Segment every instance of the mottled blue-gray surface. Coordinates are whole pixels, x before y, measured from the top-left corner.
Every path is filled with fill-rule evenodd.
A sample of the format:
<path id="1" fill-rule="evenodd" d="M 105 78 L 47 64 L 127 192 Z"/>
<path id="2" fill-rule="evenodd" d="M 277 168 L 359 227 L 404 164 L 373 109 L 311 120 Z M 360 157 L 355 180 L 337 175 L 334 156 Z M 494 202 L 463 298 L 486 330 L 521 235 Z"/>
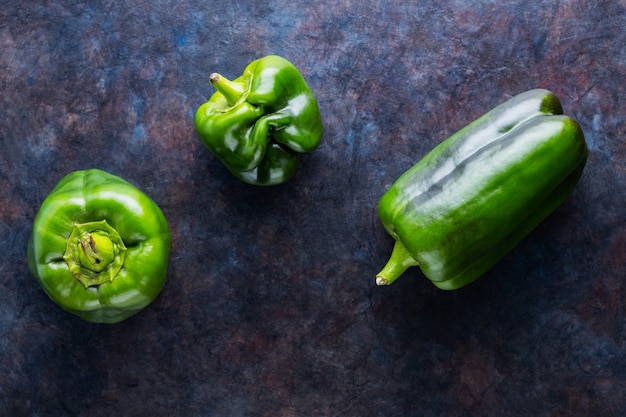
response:
<path id="1" fill-rule="evenodd" d="M 278 1 L 133 1 L 5 0 L 0 15 L 0 416 L 362 416 L 609 417 L 626 415 L 626 110 L 626 3 L 622 1 Z M 508 97 L 537 86 L 553 90 L 584 129 L 590 149 L 587 168 L 572 197 L 494 269 L 469 287 L 452 293 L 438 290 L 415 268 L 390 287 L 376 288 L 374 278 L 391 251 L 392 241 L 378 221 L 375 205 L 388 186 L 434 145 Z M 93 166 L 121 176 L 144 190 L 161 206 L 171 225 L 173 249 L 167 284 L 158 299 L 146 310 L 119 325 L 92 325 L 70 315 L 51 302 L 29 273 L 25 256 L 30 227 L 41 201 L 65 173 Z M 207 76 L 215 70 L 234 78 L 251 60 L 270 53 L 284 56 L 300 68 L 318 98 L 326 130 L 319 150 L 302 158 L 298 173 L 287 185 L 258 189 L 236 181 L 198 141 L 192 119 L 196 108 L 212 93 Z"/>

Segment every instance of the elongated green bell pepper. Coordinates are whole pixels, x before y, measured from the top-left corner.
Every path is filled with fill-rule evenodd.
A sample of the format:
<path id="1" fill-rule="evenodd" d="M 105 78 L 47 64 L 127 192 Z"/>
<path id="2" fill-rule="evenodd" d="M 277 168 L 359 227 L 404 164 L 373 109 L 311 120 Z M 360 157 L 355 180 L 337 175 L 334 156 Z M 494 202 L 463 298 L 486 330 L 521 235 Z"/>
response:
<path id="1" fill-rule="evenodd" d="M 280 56 L 270 55 L 256 60 L 248 65 L 241 76 L 231 81 L 215 72 L 208 78 L 217 91 L 197 109 L 195 116 L 195 127 L 202 142 L 227 168 L 234 176 L 247 183 L 258 185 L 275 185 L 289 180 L 295 172 L 299 161 L 299 154 L 315 150 L 320 143 L 322 135 L 322 123 L 317 101 L 302 75 L 293 64 Z"/>
<path id="2" fill-rule="evenodd" d="M 94 169 L 83 171 L 75 171 L 62 178 L 43 202 L 35 218 L 28 249 L 29 267 L 39 283 L 50 298 L 65 310 L 90 322 L 107 323 L 117 323 L 135 314 L 150 304 L 161 291 L 165 283 L 171 246 L 171 238 L 167 222 L 160 208 L 144 193 L 121 178 L 101 170 Z"/>
<path id="3" fill-rule="evenodd" d="M 377 276 L 377 285 L 392 284 L 408 267 L 419 266 L 425 276 L 441 289 L 452 290 L 465 286 L 485 273 L 508 253 L 542 221 L 568 198 L 582 174 L 588 151 L 582 130 L 576 121 L 564 115 L 558 97 L 546 90 L 537 89 L 525 92 L 501 104 L 465 127 L 440 144 L 400 177 L 382 197 L 377 208 L 385 230 L 396 240 L 389 262 Z"/>

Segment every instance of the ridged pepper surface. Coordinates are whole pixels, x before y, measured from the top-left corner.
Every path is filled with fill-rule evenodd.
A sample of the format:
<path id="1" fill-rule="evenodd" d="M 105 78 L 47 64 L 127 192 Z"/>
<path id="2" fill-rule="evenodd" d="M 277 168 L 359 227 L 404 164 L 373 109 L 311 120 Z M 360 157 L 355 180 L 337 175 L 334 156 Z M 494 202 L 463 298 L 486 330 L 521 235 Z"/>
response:
<path id="1" fill-rule="evenodd" d="M 378 206 L 379 215 L 385 229 L 396 241 L 389 261 L 377 277 L 377 285 L 392 284 L 408 267 L 417 266 L 439 289 L 452 290 L 467 285 L 488 271 L 570 196 L 583 171 L 588 151 L 582 130 L 576 121 L 562 114 L 562 107 L 557 97 L 548 90 L 536 89 L 518 95 L 501 104 L 465 127 L 440 144 L 400 177 L 382 197 Z"/>
<path id="2" fill-rule="evenodd" d="M 294 175 L 299 161 L 299 154 L 315 150 L 320 143 L 322 135 L 322 122 L 316 98 L 301 74 L 294 65 L 284 58 L 274 55 L 269 55 L 251 62 L 244 70 L 242 75 L 232 81 L 217 73 L 210 74 L 209 80 L 217 91 L 196 110 L 194 121 L 198 136 L 204 144 L 226 167 L 237 178 L 247 183 L 257 185 L 274 185 L 284 183 Z"/>

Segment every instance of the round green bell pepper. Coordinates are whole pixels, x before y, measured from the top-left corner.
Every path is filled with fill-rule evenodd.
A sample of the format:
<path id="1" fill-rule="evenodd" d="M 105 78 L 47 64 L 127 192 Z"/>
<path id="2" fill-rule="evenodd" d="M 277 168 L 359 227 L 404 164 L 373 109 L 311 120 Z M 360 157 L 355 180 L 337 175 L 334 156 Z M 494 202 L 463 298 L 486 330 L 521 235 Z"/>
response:
<path id="1" fill-rule="evenodd" d="M 28 248 L 28 258 L 31 271 L 49 297 L 62 308 L 90 322 L 105 323 L 117 323 L 137 313 L 151 303 L 161 291 L 165 282 L 171 246 L 171 238 L 167 222 L 160 208 L 140 190 L 119 177 L 97 169 L 72 172 L 62 179 L 43 202 L 34 222 L 33 229 Z"/>

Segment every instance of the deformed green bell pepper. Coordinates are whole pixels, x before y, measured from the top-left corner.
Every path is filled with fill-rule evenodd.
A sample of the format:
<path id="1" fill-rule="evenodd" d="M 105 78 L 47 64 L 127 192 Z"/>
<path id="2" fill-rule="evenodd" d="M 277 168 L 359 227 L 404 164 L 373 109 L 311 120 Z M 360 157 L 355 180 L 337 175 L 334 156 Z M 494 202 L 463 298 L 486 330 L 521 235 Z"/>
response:
<path id="1" fill-rule="evenodd" d="M 561 105 L 557 97 L 547 90 L 538 89 L 525 92 L 501 104 L 465 127 L 440 144 L 400 177 L 382 197 L 377 208 L 385 230 L 396 240 L 391 257 L 376 279 L 378 285 L 391 284 L 409 267 L 419 266 L 425 276 L 441 289 L 452 290 L 465 286 L 485 273 L 511 250 L 542 221 L 568 198 L 582 174 L 588 152 L 583 133 L 577 121 L 562 115 Z"/>
<path id="2" fill-rule="evenodd" d="M 31 271 L 49 297 L 62 308 L 90 322 L 107 323 L 117 323 L 133 315 L 151 303 L 161 291 L 165 283 L 171 246 L 171 238 L 167 222 L 160 208 L 144 193 L 121 178 L 100 170 L 92 169 L 73 172 L 62 178 L 43 202 L 35 218 L 28 249 L 28 258 Z"/>
<path id="3" fill-rule="evenodd" d="M 290 179 L 296 170 L 300 153 L 310 152 L 316 149 L 320 143 L 322 135 L 322 123 L 317 101 L 302 75 L 292 63 L 282 57 L 271 55 L 253 61 L 244 70 L 242 75 L 232 81 L 217 73 L 211 74 L 209 80 L 217 91 L 197 109 L 194 121 L 198 136 L 204 144 L 227 168 L 234 176 L 247 183 L 258 185 L 273 185 L 282 183 Z"/>

